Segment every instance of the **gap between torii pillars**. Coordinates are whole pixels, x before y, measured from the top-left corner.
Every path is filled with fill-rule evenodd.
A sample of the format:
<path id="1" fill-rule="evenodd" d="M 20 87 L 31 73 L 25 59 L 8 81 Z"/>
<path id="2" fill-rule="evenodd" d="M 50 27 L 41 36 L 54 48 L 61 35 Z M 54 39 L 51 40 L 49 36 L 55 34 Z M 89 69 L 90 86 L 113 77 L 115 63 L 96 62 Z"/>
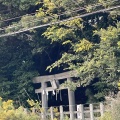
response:
<path id="1" fill-rule="evenodd" d="M 45 82 L 41 82 L 41 86 L 43 91 L 41 92 L 42 102 L 43 114 L 42 118 L 45 119 L 46 118 L 46 114 L 48 106 L 47 94 L 46 91 L 47 83 Z"/>
<path id="2" fill-rule="evenodd" d="M 68 92 L 69 106 L 70 116 L 70 120 L 74 120 L 75 116 L 74 114 L 75 108 L 75 98 L 74 91 L 73 91 L 69 88 L 68 87 Z M 72 82 L 72 78 L 67 78 L 68 83 L 69 81 Z"/>

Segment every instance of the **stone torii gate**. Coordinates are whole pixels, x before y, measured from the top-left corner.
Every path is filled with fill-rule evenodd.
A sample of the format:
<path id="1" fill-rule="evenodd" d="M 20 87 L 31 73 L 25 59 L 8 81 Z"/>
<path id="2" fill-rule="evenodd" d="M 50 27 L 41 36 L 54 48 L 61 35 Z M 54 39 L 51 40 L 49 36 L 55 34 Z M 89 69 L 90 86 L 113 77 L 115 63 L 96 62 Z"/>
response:
<path id="1" fill-rule="evenodd" d="M 70 88 L 66 88 L 62 86 L 60 86 L 60 81 L 64 79 L 68 81 L 72 81 L 72 77 L 76 77 L 76 75 L 75 71 L 68 71 L 70 72 L 66 72 L 58 74 L 43 76 L 36 77 L 33 79 L 33 83 L 38 84 L 36 83 L 41 83 L 41 88 L 37 89 L 35 89 L 35 93 L 41 93 L 42 101 L 42 107 L 44 110 L 45 111 L 47 111 L 48 105 L 48 101 L 47 96 L 48 92 L 58 89 L 60 90 L 64 89 L 68 89 L 68 97 L 69 103 L 70 119 L 73 120 L 74 118 L 74 112 L 73 112 L 75 109 L 75 100 L 74 91 L 71 91 Z M 52 87 L 48 87 L 47 84 L 47 82 L 50 82 Z M 45 117 L 45 112 L 44 112 L 43 117 L 44 119 Z"/>

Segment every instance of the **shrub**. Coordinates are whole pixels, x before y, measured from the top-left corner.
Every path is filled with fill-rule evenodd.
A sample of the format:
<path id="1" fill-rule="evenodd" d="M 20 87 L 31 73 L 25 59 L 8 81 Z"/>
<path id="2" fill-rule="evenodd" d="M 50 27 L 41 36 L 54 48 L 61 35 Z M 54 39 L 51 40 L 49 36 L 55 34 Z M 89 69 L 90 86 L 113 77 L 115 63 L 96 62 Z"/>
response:
<path id="1" fill-rule="evenodd" d="M 104 115 L 98 120 L 113 120 L 110 112 L 105 112 Z"/>
<path id="2" fill-rule="evenodd" d="M 24 112 L 24 108 L 21 106 L 17 109 L 16 110 L 13 104 L 13 101 L 11 100 L 6 101 L 2 101 L 2 99 L 0 96 L 0 120 L 40 120 L 40 117 L 37 115 L 31 112 L 27 113 Z"/>
<path id="3" fill-rule="evenodd" d="M 111 107 L 110 111 L 109 109 L 110 112 L 105 112 L 104 115 L 98 120 L 120 120 L 120 101 L 118 100 L 114 101 L 113 100 Z"/>

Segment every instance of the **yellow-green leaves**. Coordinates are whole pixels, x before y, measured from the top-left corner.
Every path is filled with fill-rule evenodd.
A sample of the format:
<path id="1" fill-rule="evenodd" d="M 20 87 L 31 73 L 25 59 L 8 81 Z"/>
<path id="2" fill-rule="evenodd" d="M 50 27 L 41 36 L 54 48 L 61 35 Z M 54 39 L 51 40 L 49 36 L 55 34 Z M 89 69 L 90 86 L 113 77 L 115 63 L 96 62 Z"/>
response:
<path id="1" fill-rule="evenodd" d="M 35 26 L 38 21 L 37 22 L 35 18 L 37 18 L 31 15 L 27 15 L 29 16 L 25 16 L 21 18 L 21 26 L 24 28 L 28 28 L 34 26 Z M 34 19 L 34 23 L 33 21 Z M 35 21 L 36 21 L 36 22 L 35 23 Z"/>
<path id="2" fill-rule="evenodd" d="M 118 15 L 119 17 L 120 15 L 120 9 L 118 9 L 116 10 L 110 11 L 110 14 L 113 19 L 116 19 Z"/>
<path id="3" fill-rule="evenodd" d="M 117 44 L 120 49 L 120 41 L 118 41 Z"/>
<path id="4" fill-rule="evenodd" d="M 94 11 L 99 9 L 97 8 L 101 9 L 101 7 L 92 5 L 88 5 L 87 7 L 86 5 L 86 10 L 87 12 L 91 12 Z"/>
<path id="5" fill-rule="evenodd" d="M 55 3 L 50 0 L 44 0 L 44 8 L 45 6 L 48 10 L 46 11 L 51 12 L 55 9 L 53 8 L 56 8 L 56 5 L 54 4 Z"/>
<path id="6" fill-rule="evenodd" d="M 68 38 L 73 38 L 75 36 L 73 30 L 72 29 L 68 29 L 61 27 L 54 26 L 50 27 L 46 30 L 47 31 L 42 34 L 49 39 L 53 40 L 51 41 L 54 42 L 52 41 L 57 41 L 61 40 L 64 41 Z"/>
<path id="7" fill-rule="evenodd" d="M 45 13 L 41 7 L 38 11 L 37 9 L 37 14 L 36 12 L 35 16 L 41 18 L 39 17 L 44 17 L 45 15 Z"/>
<path id="8" fill-rule="evenodd" d="M 74 56 L 73 58 L 73 54 L 70 54 L 65 52 L 64 55 L 63 53 L 61 58 L 62 59 L 60 59 L 52 64 L 53 65 L 48 66 L 47 69 L 48 70 L 51 72 L 53 68 L 54 69 L 55 67 L 59 67 L 58 68 L 62 65 L 65 64 L 69 64 L 70 65 L 72 61 L 77 60 L 77 56 Z M 70 67 L 70 66 L 69 65 L 69 67 Z"/>
<path id="9" fill-rule="evenodd" d="M 75 51 L 78 52 L 88 50 L 92 48 L 93 44 L 87 40 L 85 39 L 82 40 L 78 43 L 75 45 Z"/>
<path id="10" fill-rule="evenodd" d="M 83 22 L 82 18 L 76 18 L 78 19 L 74 19 L 70 21 L 68 21 L 64 23 L 63 24 L 69 27 L 73 28 L 77 27 L 78 28 L 83 28 L 83 26 L 82 22 Z"/>
<path id="11" fill-rule="evenodd" d="M 120 23 L 116 24 L 119 26 L 117 28 L 112 26 L 108 27 L 106 31 L 106 29 L 101 29 L 99 32 L 95 31 L 94 30 L 95 34 L 101 35 L 100 36 L 102 41 L 103 39 L 103 41 L 110 40 L 114 40 L 114 42 L 117 38 L 118 40 L 118 34 L 120 34 L 120 29 L 119 25 Z"/>
<path id="12" fill-rule="evenodd" d="M 56 34 L 59 38 L 60 39 L 62 40 L 69 36 L 73 37 L 70 35 L 74 33 L 73 32 L 72 29 L 67 29 L 61 28 L 59 29 L 58 30 Z"/>

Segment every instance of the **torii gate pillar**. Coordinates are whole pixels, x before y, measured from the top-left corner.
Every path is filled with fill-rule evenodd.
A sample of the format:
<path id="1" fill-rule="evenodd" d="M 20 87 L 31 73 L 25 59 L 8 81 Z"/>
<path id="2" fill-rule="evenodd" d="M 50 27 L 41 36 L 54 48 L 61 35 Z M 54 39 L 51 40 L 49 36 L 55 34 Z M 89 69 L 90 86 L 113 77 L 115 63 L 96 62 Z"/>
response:
<path id="1" fill-rule="evenodd" d="M 75 108 L 75 98 L 74 91 L 71 91 L 69 87 L 68 89 L 68 93 L 69 105 L 70 116 L 70 120 L 74 120 L 75 116 L 74 114 Z M 68 79 L 66 80 L 71 82 L 72 80 L 72 78 L 66 78 Z"/>
<path id="2" fill-rule="evenodd" d="M 45 115 L 45 114 L 47 111 L 48 107 L 48 103 L 46 90 L 47 84 L 44 82 L 42 82 L 41 85 L 43 91 L 42 91 L 41 95 L 42 99 L 42 103 L 43 113 L 43 118 L 47 117 Z"/>

